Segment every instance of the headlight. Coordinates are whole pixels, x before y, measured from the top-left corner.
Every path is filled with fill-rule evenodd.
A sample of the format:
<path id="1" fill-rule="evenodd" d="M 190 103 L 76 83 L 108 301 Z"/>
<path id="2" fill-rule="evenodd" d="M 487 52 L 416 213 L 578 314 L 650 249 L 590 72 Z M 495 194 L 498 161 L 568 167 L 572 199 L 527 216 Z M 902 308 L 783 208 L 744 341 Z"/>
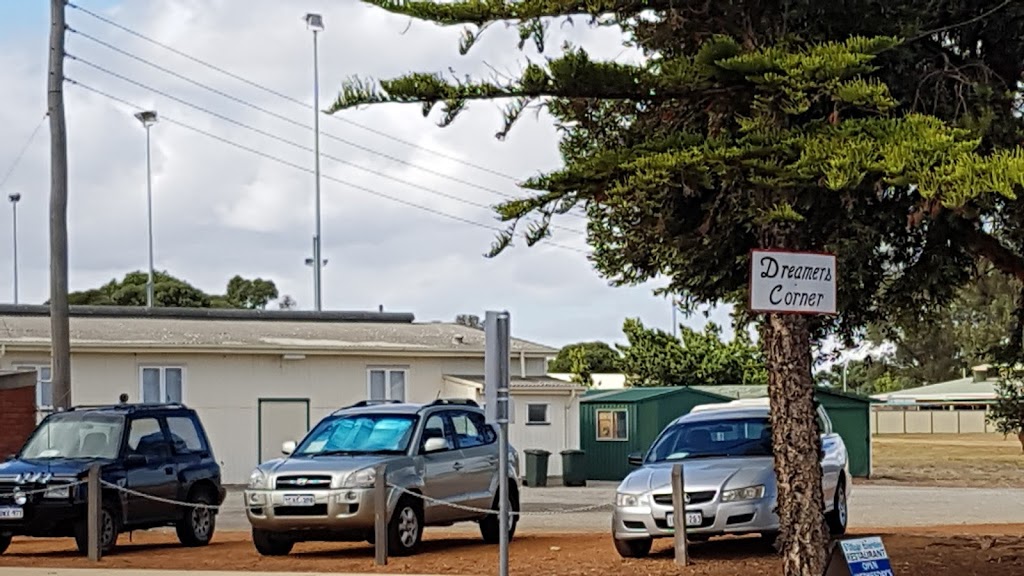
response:
<path id="1" fill-rule="evenodd" d="M 27 495 L 20 490 L 16 489 L 13 493 L 13 498 L 16 505 L 20 506 L 24 506 L 27 502 Z"/>
<path id="2" fill-rule="evenodd" d="M 375 468 L 365 468 L 349 475 L 346 479 L 342 487 L 345 488 L 368 488 L 374 486 L 376 479 L 376 472 Z"/>
<path id="3" fill-rule="evenodd" d="M 44 494 L 44 498 L 49 499 L 70 499 L 70 486 L 57 486 L 59 487 L 48 488 Z"/>
<path id="4" fill-rule="evenodd" d="M 251 474 L 249 478 L 248 487 L 250 489 L 263 489 L 267 488 L 266 482 L 267 478 L 266 474 L 261 470 L 257 468 Z"/>
<path id="5" fill-rule="evenodd" d="M 632 507 L 647 506 L 649 502 L 647 495 L 643 494 L 638 494 L 616 493 L 616 507 Z"/>
<path id="6" fill-rule="evenodd" d="M 764 497 L 765 489 L 764 484 L 731 490 L 723 491 L 722 496 L 722 502 L 730 502 L 759 499 Z"/>

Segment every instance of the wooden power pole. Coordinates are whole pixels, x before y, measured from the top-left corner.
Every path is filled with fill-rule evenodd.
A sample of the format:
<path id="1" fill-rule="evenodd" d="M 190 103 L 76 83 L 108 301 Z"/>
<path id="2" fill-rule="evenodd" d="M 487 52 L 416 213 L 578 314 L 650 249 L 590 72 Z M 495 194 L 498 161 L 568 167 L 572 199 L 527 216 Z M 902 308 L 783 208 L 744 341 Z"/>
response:
<path id="1" fill-rule="evenodd" d="M 65 0 L 51 0 L 51 20 L 48 89 L 48 105 L 51 148 L 51 178 L 49 227 L 50 235 L 50 304 L 52 383 L 54 409 L 65 409 L 71 406 L 69 309 L 68 300 L 68 245 L 67 222 L 68 182 L 67 145 L 63 90 L 64 82 L 65 33 Z"/>

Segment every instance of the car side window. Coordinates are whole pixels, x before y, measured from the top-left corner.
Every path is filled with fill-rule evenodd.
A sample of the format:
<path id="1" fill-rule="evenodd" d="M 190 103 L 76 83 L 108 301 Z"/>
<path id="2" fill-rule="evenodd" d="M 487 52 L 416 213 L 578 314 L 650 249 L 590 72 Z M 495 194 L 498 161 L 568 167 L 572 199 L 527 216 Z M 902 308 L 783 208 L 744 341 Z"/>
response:
<path id="1" fill-rule="evenodd" d="M 816 411 L 816 415 L 818 422 L 819 430 L 821 434 L 828 434 L 832 432 L 828 419 L 823 414 L 820 408 Z"/>
<path id="2" fill-rule="evenodd" d="M 420 451 L 422 452 L 428 439 L 435 438 L 441 438 L 445 439 L 447 446 L 446 450 L 452 450 L 454 447 L 451 436 L 446 433 L 444 413 L 435 413 L 427 419 L 422 434 L 420 444 Z"/>
<path id="3" fill-rule="evenodd" d="M 174 451 L 179 454 L 190 454 L 204 451 L 204 445 L 195 423 L 191 418 L 184 416 L 175 416 L 167 418 L 167 423 Z"/>
<path id="4" fill-rule="evenodd" d="M 494 441 L 493 430 L 487 425 L 484 417 L 480 414 L 468 412 L 459 412 L 452 415 L 452 422 L 458 443 L 460 448 L 469 448 L 489 444 Z"/>
<path id="5" fill-rule="evenodd" d="M 130 453 L 151 457 L 164 457 L 169 456 L 170 448 L 158 419 L 150 417 L 131 420 L 128 441 L 128 449 Z"/>

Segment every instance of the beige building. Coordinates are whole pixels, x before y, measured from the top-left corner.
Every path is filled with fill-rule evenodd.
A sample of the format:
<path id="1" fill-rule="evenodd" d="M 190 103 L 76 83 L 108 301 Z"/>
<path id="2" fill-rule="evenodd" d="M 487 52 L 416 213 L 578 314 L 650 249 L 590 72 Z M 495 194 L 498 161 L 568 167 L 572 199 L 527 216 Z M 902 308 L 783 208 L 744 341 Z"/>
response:
<path id="1" fill-rule="evenodd" d="M 109 307 L 73 307 L 71 322 L 72 358 L 72 400 L 74 404 L 114 404 L 123 392 L 133 402 L 181 402 L 198 410 L 223 468 L 226 483 L 244 483 L 257 462 L 278 456 L 282 441 L 297 439 L 320 419 L 338 408 L 365 399 L 393 399 L 427 403 L 439 397 L 470 398 L 483 402 L 484 331 L 456 324 L 414 322 L 412 315 L 389 313 L 322 313 L 275 311 L 136 309 Z M 578 447 L 578 399 L 581 387 L 546 376 L 546 363 L 558 350 L 513 338 L 510 364 L 514 422 L 510 427 L 510 441 L 519 450 L 538 448 L 553 452 L 548 474 L 561 475 L 558 451 Z M 36 369 L 38 378 L 36 402 L 43 412 L 53 404 L 50 382 L 50 325 L 46 307 L 39 306 L 0 306 L 0 369 Z"/>

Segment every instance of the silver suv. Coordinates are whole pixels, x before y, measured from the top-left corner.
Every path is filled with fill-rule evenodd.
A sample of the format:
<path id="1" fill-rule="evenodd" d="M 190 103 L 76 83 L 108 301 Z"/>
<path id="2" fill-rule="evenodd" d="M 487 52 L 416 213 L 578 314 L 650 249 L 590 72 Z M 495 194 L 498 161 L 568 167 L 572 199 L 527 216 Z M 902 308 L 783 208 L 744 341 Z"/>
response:
<path id="1" fill-rule="evenodd" d="M 496 428 L 486 423 L 483 410 L 472 400 L 438 400 L 426 405 L 388 401 L 363 401 L 339 410 L 322 420 L 297 444 L 286 441 L 282 450 L 286 457 L 265 462 L 253 471 L 244 497 L 255 548 L 263 555 L 287 555 L 297 541 L 374 541 L 374 499 L 375 467 L 385 463 L 388 494 L 387 538 L 389 555 L 401 556 L 415 553 L 421 541 L 424 526 L 446 526 L 465 521 L 478 522 L 483 539 L 490 544 L 499 542 L 499 518 L 480 509 L 498 511 L 499 472 L 509 475 L 510 510 L 519 511 L 518 453 L 510 447 L 508 470 L 499 471 L 499 454 Z M 514 535 L 517 516 L 511 516 L 509 539 Z"/>

